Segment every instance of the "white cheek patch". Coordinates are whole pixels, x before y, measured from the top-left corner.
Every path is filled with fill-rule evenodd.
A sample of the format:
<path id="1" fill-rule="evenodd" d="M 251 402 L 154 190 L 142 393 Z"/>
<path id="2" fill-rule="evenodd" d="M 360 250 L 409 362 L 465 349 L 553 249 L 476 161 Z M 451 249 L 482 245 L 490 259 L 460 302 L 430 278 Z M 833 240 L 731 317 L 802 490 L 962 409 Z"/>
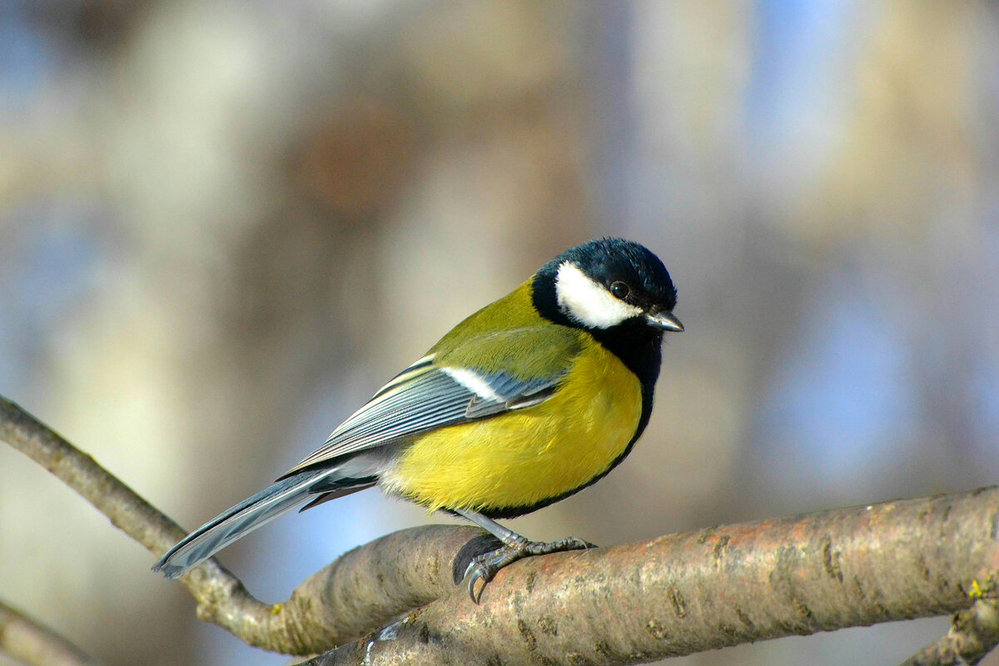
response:
<path id="1" fill-rule="evenodd" d="M 560 265 L 557 273 L 555 285 L 557 302 L 562 312 L 575 321 L 587 327 L 605 329 L 619 324 L 628 319 L 641 315 L 643 311 L 638 307 L 627 303 L 615 297 L 602 285 L 588 277 L 576 266 L 569 262 Z"/>

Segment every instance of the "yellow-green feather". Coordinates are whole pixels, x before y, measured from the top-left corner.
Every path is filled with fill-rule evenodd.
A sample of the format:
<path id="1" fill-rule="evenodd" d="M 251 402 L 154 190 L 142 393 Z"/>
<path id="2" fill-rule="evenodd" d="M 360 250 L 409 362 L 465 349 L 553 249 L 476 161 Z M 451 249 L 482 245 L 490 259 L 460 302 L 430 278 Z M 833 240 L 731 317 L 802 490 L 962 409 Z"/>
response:
<path id="1" fill-rule="evenodd" d="M 433 354 L 436 366 L 473 368 L 487 373 L 502 372 L 518 379 L 526 380 L 558 376 L 567 370 L 571 361 L 582 350 L 583 340 L 589 337 L 583 330 L 555 325 L 538 314 L 532 302 L 531 289 L 532 280 L 528 280 L 509 294 L 466 318 L 437 343 L 427 354 Z"/>
<path id="2" fill-rule="evenodd" d="M 641 384 L 635 375 L 614 355 L 588 336 L 577 338 L 582 351 L 573 356 L 566 380 L 552 397 L 541 404 L 497 417 L 434 430 L 417 437 L 380 481 L 386 491 L 397 493 L 431 509 L 462 508 L 484 511 L 532 506 L 578 489 L 606 471 L 622 455 L 635 432 L 642 413 Z"/>

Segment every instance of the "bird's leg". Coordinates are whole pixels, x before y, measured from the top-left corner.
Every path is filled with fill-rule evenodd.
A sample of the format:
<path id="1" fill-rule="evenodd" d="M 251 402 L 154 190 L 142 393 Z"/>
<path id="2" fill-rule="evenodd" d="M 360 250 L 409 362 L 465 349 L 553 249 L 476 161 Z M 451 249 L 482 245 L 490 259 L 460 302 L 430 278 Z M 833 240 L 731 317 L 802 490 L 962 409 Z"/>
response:
<path id="1" fill-rule="evenodd" d="M 552 542 L 534 542 L 479 513 L 468 509 L 455 509 L 454 512 L 485 529 L 503 543 L 503 547 L 476 557 L 469 564 L 465 572 L 464 579 L 473 602 L 477 604 L 484 588 L 502 568 L 524 557 L 573 550 L 592 548 L 594 545 L 575 537 L 564 537 Z M 483 584 L 477 595 L 474 590 L 479 579 Z"/>

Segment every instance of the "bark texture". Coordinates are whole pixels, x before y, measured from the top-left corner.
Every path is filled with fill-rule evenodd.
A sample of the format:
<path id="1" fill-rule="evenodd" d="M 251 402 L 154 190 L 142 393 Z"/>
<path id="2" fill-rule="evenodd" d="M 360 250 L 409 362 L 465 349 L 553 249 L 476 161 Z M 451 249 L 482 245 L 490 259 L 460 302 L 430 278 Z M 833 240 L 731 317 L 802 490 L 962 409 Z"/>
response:
<path id="1" fill-rule="evenodd" d="M 480 604 L 472 604 L 459 581 L 470 559 L 492 545 L 477 527 L 429 526 L 398 531 L 353 550 L 301 583 L 287 602 L 270 605 L 254 599 L 234 576 L 211 559 L 180 580 L 196 599 L 198 617 L 221 625 L 249 644 L 288 654 L 321 654 L 313 664 L 404 663 L 418 659 L 438 663 L 489 663 L 616 664 L 649 661 L 765 639 L 957 612 L 951 633 L 912 658 L 914 664 L 946 663 L 954 655 L 977 660 L 999 641 L 996 600 L 999 595 L 999 489 L 991 487 L 970 492 L 878 504 L 721 527 L 661 537 L 642 543 L 529 558 L 506 568 L 484 589 Z M 185 532 L 87 456 L 11 402 L 0 398 L 0 438 L 24 452 L 83 496 L 121 529 L 158 557 Z"/>

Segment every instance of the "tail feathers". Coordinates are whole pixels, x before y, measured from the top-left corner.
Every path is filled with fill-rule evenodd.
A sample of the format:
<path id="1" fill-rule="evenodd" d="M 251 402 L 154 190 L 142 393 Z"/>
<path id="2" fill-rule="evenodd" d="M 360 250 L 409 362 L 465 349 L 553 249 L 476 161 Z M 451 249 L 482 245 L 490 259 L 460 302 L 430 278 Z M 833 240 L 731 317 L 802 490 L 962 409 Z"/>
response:
<path id="1" fill-rule="evenodd" d="M 181 576 L 231 543 L 308 500 L 317 493 L 321 493 L 332 485 L 330 476 L 336 474 L 336 470 L 326 469 L 306 470 L 277 482 L 229 509 L 192 532 L 168 551 L 153 567 L 153 571 L 160 571 L 172 579 Z"/>

